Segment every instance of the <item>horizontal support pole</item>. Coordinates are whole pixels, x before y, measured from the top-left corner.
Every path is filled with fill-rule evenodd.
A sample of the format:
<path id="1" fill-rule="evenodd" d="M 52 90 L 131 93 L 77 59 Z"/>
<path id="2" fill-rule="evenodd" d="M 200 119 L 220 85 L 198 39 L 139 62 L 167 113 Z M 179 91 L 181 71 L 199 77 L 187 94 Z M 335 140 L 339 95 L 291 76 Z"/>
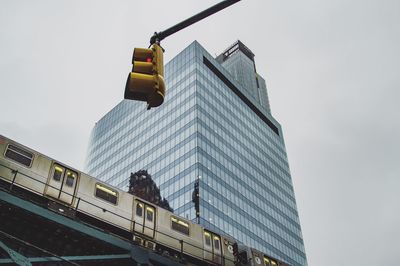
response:
<path id="1" fill-rule="evenodd" d="M 125 259 L 129 259 L 131 258 L 131 254 L 117 254 L 113 255 L 99 255 L 77 256 L 63 256 L 59 258 L 55 257 L 41 257 L 25 258 L 30 262 L 46 262 L 67 261 L 80 261 L 101 260 L 106 260 Z M 11 259 L 0 259 L 0 264 L 6 264 L 13 263 L 15 262 Z"/>

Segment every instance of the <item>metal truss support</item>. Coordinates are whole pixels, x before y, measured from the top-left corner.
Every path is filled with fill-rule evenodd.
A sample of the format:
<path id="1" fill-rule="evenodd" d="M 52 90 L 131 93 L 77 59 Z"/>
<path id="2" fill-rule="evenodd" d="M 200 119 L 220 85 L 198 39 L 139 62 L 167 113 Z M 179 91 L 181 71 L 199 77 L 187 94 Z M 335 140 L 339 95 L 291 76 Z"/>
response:
<path id="1" fill-rule="evenodd" d="M 72 263 L 74 261 L 101 261 L 121 259 L 127 259 L 131 258 L 131 254 L 106 255 L 83 256 L 66 256 L 58 258 L 59 257 L 39 257 L 27 258 L 17 253 L 19 257 L 20 256 L 24 258 L 23 259 L 17 258 L 18 259 L 13 258 L 9 259 L 0 259 L 0 265 L 3 264 L 16 263 L 17 265 L 24 266 L 32 266 L 31 261 L 32 263 L 45 262 L 56 262 L 67 261 Z"/>
<path id="2" fill-rule="evenodd" d="M 32 265 L 29 260 L 29 259 L 10 248 L 7 245 L 0 241 L 0 248 L 7 252 L 10 257 L 10 259 L 0 259 L 0 264 L 9 263 L 14 263 L 21 266 L 30 266 Z"/>

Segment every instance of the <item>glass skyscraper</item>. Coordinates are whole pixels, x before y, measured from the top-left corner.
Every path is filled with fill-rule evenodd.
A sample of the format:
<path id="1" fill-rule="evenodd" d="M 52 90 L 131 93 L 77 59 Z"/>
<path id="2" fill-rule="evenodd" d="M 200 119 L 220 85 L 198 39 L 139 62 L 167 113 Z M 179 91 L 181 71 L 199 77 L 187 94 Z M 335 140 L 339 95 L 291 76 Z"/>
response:
<path id="1" fill-rule="evenodd" d="M 130 173 L 143 169 L 147 170 L 160 188 L 162 196 L 168 199 L 175 213 L 188 219 L 195 220 L 194 205 L 191 200 L 195 179 L 200 180 L 200 223 L 212 230 L 230 235 L 246 245 L 253 247 L 292 265 L 307 265 L 301 230 L 281 126 L 271 115 L 265 80 L 256 73 L 253 53 L 239 40 L 214 59 L 199 43 L 195 41 L 169 62 L 165 67 L 165 78 L 167 89 L 166 99 L 160 107 L 147 110 L 145 102 L 124 100 L 97 122 L 91 134 L 85 170 L 91 175 L 120 188 L 127 189 Z"/>

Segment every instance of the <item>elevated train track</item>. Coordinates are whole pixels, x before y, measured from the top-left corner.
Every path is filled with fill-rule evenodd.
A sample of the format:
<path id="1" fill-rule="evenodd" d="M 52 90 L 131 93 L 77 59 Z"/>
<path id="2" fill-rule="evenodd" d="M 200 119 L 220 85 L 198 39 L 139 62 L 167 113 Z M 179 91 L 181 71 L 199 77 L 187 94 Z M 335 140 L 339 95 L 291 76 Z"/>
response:
<path id="1" fill-rule="evenodd" d="M 81 220 L 77 217 L 73 219 L 51 209 L 51 202 L 34 195 L 16 186 L 12 186 L 4 181 L 0 181 L 0 265 L 112 265 L 183 265 L 178 262 L 162 256 L 150 250 L 144 248 L 105 229 L 98 228 Z"/>

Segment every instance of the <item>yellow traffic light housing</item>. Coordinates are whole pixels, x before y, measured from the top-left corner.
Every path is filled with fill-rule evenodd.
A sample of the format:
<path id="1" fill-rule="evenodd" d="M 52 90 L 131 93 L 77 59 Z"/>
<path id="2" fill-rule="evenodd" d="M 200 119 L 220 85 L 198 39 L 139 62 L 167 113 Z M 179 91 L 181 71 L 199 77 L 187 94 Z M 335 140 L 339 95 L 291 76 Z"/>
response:
<path id="1" fill-rule="evenodd" d="M 124 98 L 133 100 L 146 101 L 148 104 L 148 109 L 159 106 L 163 103 L 165 95 L 164 69 L 163 60 L 163 49 L 157 44 L 153 44 L 150 49 L 140 48 L 135 48 L 134 50 L 132 62 L 133 66 L 132 71 L 128 76 L 125 89 Z"/>

